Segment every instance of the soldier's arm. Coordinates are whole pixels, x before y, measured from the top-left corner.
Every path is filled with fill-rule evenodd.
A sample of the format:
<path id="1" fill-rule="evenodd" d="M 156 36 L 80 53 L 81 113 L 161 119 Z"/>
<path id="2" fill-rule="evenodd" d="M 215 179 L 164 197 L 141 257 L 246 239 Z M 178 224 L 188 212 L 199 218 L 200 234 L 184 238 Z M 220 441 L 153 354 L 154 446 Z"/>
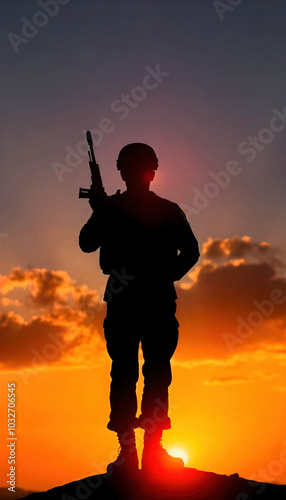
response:
<path id="1" fill-rule="evenodd" d="M 180 280 L 196 263 L 198 261 L 200 254 L 199 249 L 198 242 L 183 211 L 178 206 L 178 219 L 177 232 L 178 242 L 177 246 L 179 251 L 179 253 L 176 259 L 176 263 L 174 273 L 174 281 Z"/>
<path id="2" fill-rule="evenodd" d="M 82 228 L 79 235 L 79 245 L 82 251 L 86 253 L 94 252 L 101 246 L 103 241 L 107 223 L 108 211 L 109 210 L 108 203 L 108 196 L 104 202 L 100 201 L 102 200 L 91 199 L 90 204 L 94 210 L 91 216 L 87 222 Z"/>
<path id="3" fill-rule="evenodd" d="M 97 217 L 94 212 L 87 222 L 82 228 L 79 235 L 79 245 L 82 251 L 88 253 L 95 251 L 101 246 L 101 228 L 98 222 Z"/>

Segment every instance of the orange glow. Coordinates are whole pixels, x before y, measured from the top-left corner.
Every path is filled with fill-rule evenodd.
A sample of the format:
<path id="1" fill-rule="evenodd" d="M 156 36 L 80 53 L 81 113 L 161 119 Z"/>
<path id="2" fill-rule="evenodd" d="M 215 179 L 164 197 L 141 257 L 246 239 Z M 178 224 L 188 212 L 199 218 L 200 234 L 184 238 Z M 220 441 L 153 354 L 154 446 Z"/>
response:
<path id="1" fill-rule="evenodd" d="M 186 466 L 188 462 L 188 455 L 184 449 L 180 448 L 171 448 L 167 450 L 170 456 L 181 458 L 184 462 L 185 467 Z"/>
<path id="2" fill-rule="evenodd" d="M 163 447 L 185 460 L 181 451 L 188 453 L 188 467 L 225 474 L 237 472 L 243 477 L 258 476 L 260 470 L 269 468 L 274 461 L 281 461 L 281 466 L 275 480 L 280 483 L 286 482 L 286 468 L 283 462 L 286 444 L 283 432 L 285 425 L 285 383 L 286 371 L 281 352 L 264 360 L 258 353 L 246 357 L 238 356 L 233 360 L 234 366 L 229 367 L 227 362 L 222 366 L 215 360 L 203 361 L 194 368 L 176 358 L 173 364 L 173 381 L 170 390 L 170 415 L 173 428 L 163 433 Z M 110 363 L 107 357 L 93 368 L 82 367 L 46 368 L 23 376 L 15 371 L 2 372 L 0 376 L 0 392 L 5 395 L 7 381 L 15 381 L 17 385 L 18 401 L 17 407 L 18 421 L 18 487 L 42 490 L 92 475 L 106 472 L 107 464 L 116 458 L 118 445 L 115 433 L 108 431 L 106 427 L 109 413 L 109 380 Z M 226 383 L 221 374 L 229 369 L 236 378 L 246 378 L 252 373 L 250 381 L 242 383 Z M 2 412 L 0 424 L 0 437 L 3 443 L 6 438 L 6 415 Z M 142 450 L 143 432 L 139 428 L 136 432 L 139 455 Z M 1 449 L 2 470 L 7 467 L 7 454 L 4 445 Z M 250 443 L 257 452 L 250 456 L 246 452 Z M 214 382 L 208 385 L 203 384 L 207 379 Z M 273 376 L 279 367 L 280 375 Z M 138 389 L 142 388 L 142 374 Z M 5 478 L 0 485 L 5 487 Z M 31 415 L 34 421 L 31 427 Z"/>
<path id="3" fill-rule="evenodd" d="M 173 428 L 163 432 L 162 445 L 171 455 L 183 458 L 186 467 L 229 475 L 236 472 L 242 477 L 259 481 L 286 483 L 285 453 L 286 449 L 285 432 L 286 390 L 285 313 L 286 289 L 283 281 L 275 278 L 275 256 L 271 247 L 260 252 L 258 243 L 235 238 L 224 241 L 211 239 L 205 247 L 205 257 L 192 275 L 191 287 L 177 287 L 178 299 L 177 315 L 180 325 L 178 346 L 172 361 L 172 383 L 170 387 L 170 416 Z M 9 276 L 0 276 L 2 287 L 2 306 L 6 313 L 2 315 L 2 370 L 0 374 L 0 390 L 4 408 L 7 383 L 16 382 L 17 486 L 25 489 L 44 490 L 89 476 L 104 473 L 109 463 L 116 459 L 118 447 L 117 435 L 106 428 L 109 412 L 110 360 L 106 352 L 102 326 L 104 311 L 97 291 L 74 282 L 68 273 L 35 268 L 24 271 L 16 267 Z M 8 457 L 6 447 L 0 448 L 1 487 L 6 487 L 5 478 Z M 7 439 L 7 416 L 3 410 L 0 415 L 0 442 L 5 443 Z M 144 438 L 143 429 L 136 429 L 137 448 L 141 459 Z M 256 259 L 267 256 L 267 264 L 248 262 L 244 250 Z M 142 372 L 138 384 L 138 416 L 143 386 Z M 16 342 L 17 336 L 26 338 L 26 344 Z M 230 250 L 230 256 L 224 253 L 225 244 Z M 144 361 L 140 349 L 140 369 Z M 237 254 L 246 261 L 234 260 Z M 281 294 L 271 295 L 275 289 Z M 11 350 L 11 337 L 15 341 Z M 215 263 L 217 255 L 222 259 Z"/>

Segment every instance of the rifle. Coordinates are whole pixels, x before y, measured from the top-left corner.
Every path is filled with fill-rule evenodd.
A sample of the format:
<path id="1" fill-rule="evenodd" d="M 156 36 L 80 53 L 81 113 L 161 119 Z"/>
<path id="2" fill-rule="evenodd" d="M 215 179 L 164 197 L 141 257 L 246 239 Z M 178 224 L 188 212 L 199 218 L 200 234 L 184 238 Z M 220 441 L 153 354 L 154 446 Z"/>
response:
<path id="1" fill-rule="evenodd" d="M 100 196 L 98 197 L 106 196 L 106 194 L 103 186 L 99 168 L 99 166 L 96 161 L 93 148 L 93 142 L 91 132 L 87 130 L 86 135 L 88 145 L 90 149 L 88 152 L 89 158 L 89 166 L 90 166 L 92 185 L 91 183 L 90 189 L 86 188 L 79 188 L 79 198 L 90 198 L 93 196 Z"/>

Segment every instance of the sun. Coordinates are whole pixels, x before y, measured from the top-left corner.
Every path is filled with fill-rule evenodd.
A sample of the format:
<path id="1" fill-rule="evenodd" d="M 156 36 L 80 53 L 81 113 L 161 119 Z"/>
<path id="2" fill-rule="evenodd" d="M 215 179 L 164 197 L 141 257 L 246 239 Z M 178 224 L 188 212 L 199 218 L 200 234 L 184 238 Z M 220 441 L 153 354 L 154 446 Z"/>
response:
<path id="1" fill-rule="evenodd" d="M 186 451 L 181 448 L 177 448 L 173 447 L 173 448 L 168 449 L 169 456 L 170 455 L 174 457 L 178 457 L 182 459 L 184 463 L 185 467 L 188 461 L 188 457 L 189 458 L 187 453 L 186 452 Z"/>

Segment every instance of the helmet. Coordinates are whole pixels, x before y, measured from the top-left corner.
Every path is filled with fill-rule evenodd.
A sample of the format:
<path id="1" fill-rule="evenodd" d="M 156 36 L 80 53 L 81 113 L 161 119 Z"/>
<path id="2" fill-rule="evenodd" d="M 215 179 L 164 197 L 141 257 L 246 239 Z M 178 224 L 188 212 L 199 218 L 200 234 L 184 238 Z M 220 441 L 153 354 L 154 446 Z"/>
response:
<path id="1" fill-rule="evenodd" d="M 154 151 L 151 146 L 141 143 L 132 143 L 123 147 L 120 152 L 117 161 L 117 169 L 120 171 L 130 167 L 135 167 L 136 169 L 147 170 L 157 170 L 158 166 L 158 160 Z"/>

